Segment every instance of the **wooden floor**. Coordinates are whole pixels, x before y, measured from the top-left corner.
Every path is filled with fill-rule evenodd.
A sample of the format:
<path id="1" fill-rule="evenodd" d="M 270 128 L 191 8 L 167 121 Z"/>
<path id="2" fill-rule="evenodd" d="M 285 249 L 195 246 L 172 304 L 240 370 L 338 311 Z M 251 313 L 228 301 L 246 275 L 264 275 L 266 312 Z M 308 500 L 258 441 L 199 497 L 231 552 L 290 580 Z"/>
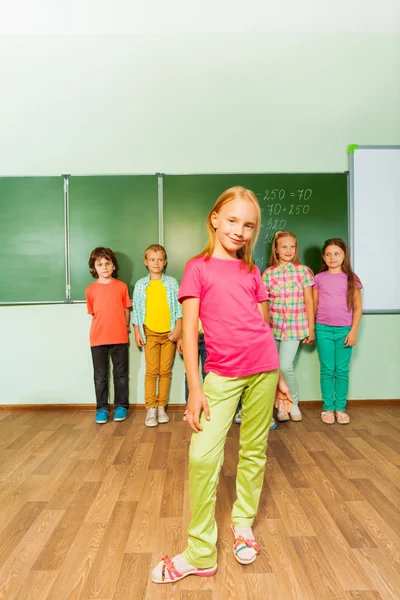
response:
<path id="1" fill-rule="evenodd" d="M 71 599 L 128 600 L 183 600 L 274 599 L 391 600 L 400 599 L 400 407 L 350 408 L 351 425 L 322 425 L 317 409 L 305 409 L 303 422 L 282 424 L 270 435 L 265 485 L 254 531 L 263 551 L 254 564 L 244 568 L 233 559 L 230 526 L 230 508 L 234 500 L 239 426 L 233 425 L 228 437 L 217 502 L 219 569 L 215 577 L 205 579 L 190 577 L 177 584 L 158 586 L 149 580 L 150 569 L 166 552 L 172 555 L 184 549 L 189 515 L 187 476 L 187 455 L 190 433 L 179 412 L 171 414 L 171 423 L 150 430 L 144 426 L 144 412 L 133 412 L 125 422 L 95 425 L 93 412 L 44 412 L 0 413 L 0 600 L 64 600 Z"/>

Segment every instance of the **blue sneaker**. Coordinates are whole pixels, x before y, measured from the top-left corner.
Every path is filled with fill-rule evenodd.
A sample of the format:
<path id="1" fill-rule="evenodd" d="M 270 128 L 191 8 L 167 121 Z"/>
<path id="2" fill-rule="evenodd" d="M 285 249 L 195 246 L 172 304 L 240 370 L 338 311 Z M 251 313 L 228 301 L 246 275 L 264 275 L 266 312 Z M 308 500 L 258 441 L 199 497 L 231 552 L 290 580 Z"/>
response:
<path id="1" fill-rule="evenodd" d="M 242 409 L 239 409 L 236 414 L 234 418 L 234 423 L 237 424 L 241 424 L 242 422 Z"/>
<path id="2" fill-rule="evenodd" d="M 114 421 L 122 421 L 126 419 L 127 415 L 127 409 L 123 407 L 119 406 L 114 411 Z"/>
<path id="3" fill-rule="evenodd" d="M 108 411 L 105 409 L 98 409 L 96 413 L 96 423 L 103 424 L 107 422 L 108 418 Z"/>
<path id="4" fill-rule="evenodd" d="M 277 426 L 275 421 L 273 418 L 272 421 L 270 425 L 270 430 L 272 430 L 276 429 Z"/>

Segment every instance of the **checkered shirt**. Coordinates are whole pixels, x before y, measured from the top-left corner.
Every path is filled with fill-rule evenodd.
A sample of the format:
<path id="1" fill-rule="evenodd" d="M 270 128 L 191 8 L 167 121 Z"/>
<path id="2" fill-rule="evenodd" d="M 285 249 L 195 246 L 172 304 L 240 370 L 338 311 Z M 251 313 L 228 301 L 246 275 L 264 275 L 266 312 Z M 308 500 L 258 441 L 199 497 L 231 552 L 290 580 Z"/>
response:
<path id="1" fill-rule="evenodd" d="M 273 335 L 276 340 L 300 340 L 306 338 L 309 334 L 309 330 L 308 321 L 304 299 L 304 288 L 315 285 L 312 273 L 306 266 L 289 263 L 288 265 L 284 265 L 278 264 L 265 270 L 262 276 L 265 285 L 269 296 L 268 305 L 271 324 L 271 328 Z"/>
<path id="2" fill-rule="evenodd" d="M 149 275 L 137 281 L 135 285 L 133 296 L 133 308 L 132 323 L 138 325 L 144 342 L 146 343 L 146 338 L 143 326 L 145 322 L 146 312 L 146 291 L 150 281 L 150 275 Z M 170 328 L 171 332 L 175 328 L 176 322 L 179 318 L 182 318 L 182 307 L 178 300 L 179 284 L 175 278 L 162 274 L 162 282 L 166 288 L 168 304 L 170 311 Z"/>

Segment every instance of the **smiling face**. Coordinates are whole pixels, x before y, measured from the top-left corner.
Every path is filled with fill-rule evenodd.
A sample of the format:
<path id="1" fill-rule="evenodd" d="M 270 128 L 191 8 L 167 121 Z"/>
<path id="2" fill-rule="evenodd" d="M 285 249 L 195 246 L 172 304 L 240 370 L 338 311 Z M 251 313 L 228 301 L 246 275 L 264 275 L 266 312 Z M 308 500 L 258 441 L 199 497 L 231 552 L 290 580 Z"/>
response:
<path id="1" fill-rule="evenodd" d="M 212 225 L 215 231 L 215 246 L 213 256 L 221 258 L 237 258 L 237 252 L 250 242 L 257 227 L 258 216 L 256 207 L 250 200 L 238 199 L 227 203 L 220 209 L 218 213 L 213 213 L 211 220 Z"/>
<path id="2" fill-rule="evenodd" d="M 345 253 L 338 245 L 331 244 L 326 247 L 323 254 L 323 258 L 327 266 L 330 271 L 341 271 L 343 263 L 345 259 Z"/>
<path id="3" fill-rule="evenodd" d="M 276 245 L 276 249 L 277 257 L 280 263 L 284 264 L 288 264 L 293 261 L 296 254 L 297 245 L 296 241 L 293 237 L 289 236 L 283 236 L 277 239 Z"/>
<path id="4" fill-rule="evenodd" d="M 113 273 L 115 269 L 115 266 L 110 258 L 104 257 L 98 257 L 95 262 L 94 267 L 100 281 L 109 281 L 112 277 Z"/>

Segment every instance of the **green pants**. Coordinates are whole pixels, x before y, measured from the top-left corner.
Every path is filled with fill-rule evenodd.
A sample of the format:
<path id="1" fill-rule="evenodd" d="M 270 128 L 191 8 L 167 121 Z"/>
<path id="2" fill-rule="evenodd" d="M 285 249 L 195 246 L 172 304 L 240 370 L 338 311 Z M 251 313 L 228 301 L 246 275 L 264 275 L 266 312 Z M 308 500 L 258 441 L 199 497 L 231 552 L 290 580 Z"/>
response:
<path id="1" fill-rule="evenodd" d="M 324 410 L 339 410 L 344 411 L 346 407 L 349 382 L 349 367 L 352 351 L 352 347 L 346 347 L 344 344 L 345 339 L 351 328 L 344 326 L 338 327 L 319 324 L 317 323 L 315 328 L 317 349 L 320 361 L 320 381 Z"/>
<path id="2" fill-rule="evenodd" d="M 187 562 L 200 568 L 215 566 L 217 558 L 216 546 L 217 538 L 217 528 L 215 517 L 216 490 L 223 461 L 225 440 L 242 393 L 242 423 L 240 427 L 240 446 L 236 485 L 237 498 L 232 511 L 232 523 L 237 526 L 252 526 L 257 511 L 265 472 L 267 441 L 279 371 L 275 370 L 271 372 L 236 378 L 229 378 L 210 373 L 206 377 L 203 388 L 209 404 L 211 418 L 208 422 L 202 413 L 201 421 L 203 431 L 192 435 L 189 456 L 189 484 L 191 515 L 191 520 L 188 531 L 188 546 L 184 554 Z"/>
<path id="3" fill-rule="evenodd" d="M 293 399 L 293 405 L 298 405 L 299 400 L 298 389 L 294 366 L 294 361 L 300 344 L 300 340 L 275 340 L 278 349 L 280 362 L 280 371 L 284 379 L 290 390 L 291 395 Z"/>

